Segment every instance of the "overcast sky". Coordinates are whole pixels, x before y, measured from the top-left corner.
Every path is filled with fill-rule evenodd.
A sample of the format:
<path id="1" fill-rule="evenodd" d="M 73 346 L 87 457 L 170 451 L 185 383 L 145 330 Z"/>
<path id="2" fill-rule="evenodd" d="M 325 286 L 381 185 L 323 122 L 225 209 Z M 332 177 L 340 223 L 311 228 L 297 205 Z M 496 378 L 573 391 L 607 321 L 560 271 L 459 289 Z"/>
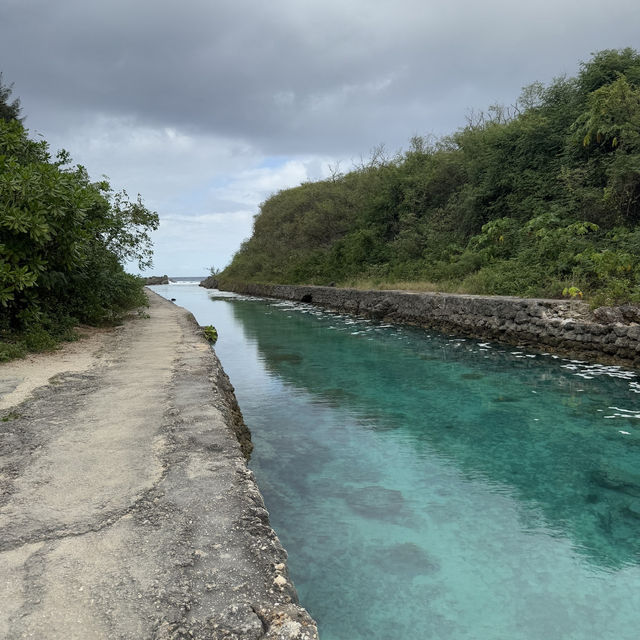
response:
<path id="1" fill-rule="evenodd" d="M 6 83 L 13 82 L 31 133 L 42 133 L 55 149 L 64 148 L 97 179 L 106 174 L 114 187 L 141 194 L 146 204 L 160 215 L 153 272 L 181 276 L 205 274 L 210 266 L 223 267 L 251 231 L 252 219 L 264 199 L 280 189 L 326 176 L 330 164 L 345 170 L 381 143 L 392 153 L 406 145 L 411 135 L 447 134 L 464 125 L 466 115 L 495 103 L 513 104 L 523 86 L 564 74 L 574 75 L 591 53 L 605 48 L 640 47 L 640 4 L 639 0 L 540 0 L 528 3 L 511 0 L 217 0 L 0 0 L 0 70 Z"/>

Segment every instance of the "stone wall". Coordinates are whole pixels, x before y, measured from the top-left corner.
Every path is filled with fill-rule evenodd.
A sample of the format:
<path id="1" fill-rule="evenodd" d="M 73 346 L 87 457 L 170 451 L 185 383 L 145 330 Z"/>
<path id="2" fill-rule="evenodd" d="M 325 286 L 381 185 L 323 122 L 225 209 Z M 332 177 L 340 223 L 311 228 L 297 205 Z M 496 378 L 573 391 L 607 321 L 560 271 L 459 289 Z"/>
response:
<path id="1" fill-rule="evenodd" d="M 640 307 L 629 306 L 591 310 L 588 304 L 573 300 L 556 300 L 509 297 L 346 289 L 331 287 L 219 283 L 219 288 L 245 294 L 314 303 L 334 310 L 376 318 L 422 326 L 446 332 L 563 353 L 582 358 L 634 366 L 640 366 Z"/>

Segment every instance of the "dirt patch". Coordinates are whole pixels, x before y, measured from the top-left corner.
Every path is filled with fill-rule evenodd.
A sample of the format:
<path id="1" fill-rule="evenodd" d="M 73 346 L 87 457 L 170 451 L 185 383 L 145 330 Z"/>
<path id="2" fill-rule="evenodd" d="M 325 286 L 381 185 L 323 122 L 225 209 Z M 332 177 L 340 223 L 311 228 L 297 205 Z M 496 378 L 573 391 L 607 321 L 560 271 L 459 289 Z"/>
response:
<path id="1" fill-rule="evenodd" d="M 37 354 L 31 354 L 22 359 L 0 364 L 0 411 L 14 407 L 29 397 L 35 389 L 48 384 L 49 380 L 55 376 L 68 372 L 78 373 L 86 371 L 99 361 L 106 338 L 116 330 L 112 329 L 81 327 L 76 330 L 79 336 L 79 341 L 65 343 L 56 351 Z"/>

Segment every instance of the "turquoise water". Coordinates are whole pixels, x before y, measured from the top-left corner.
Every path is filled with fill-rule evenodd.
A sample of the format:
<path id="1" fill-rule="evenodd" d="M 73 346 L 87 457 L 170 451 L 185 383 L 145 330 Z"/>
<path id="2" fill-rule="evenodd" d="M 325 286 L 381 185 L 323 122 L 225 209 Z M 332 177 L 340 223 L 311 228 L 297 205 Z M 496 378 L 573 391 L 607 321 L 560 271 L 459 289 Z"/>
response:
<path id="1" fill-rule="evenodd" d="M 299 304 L 251 299 L 186 285 L 152 287 L 194 312 L 200 324 L 215 324 L 221 337 L 215 349 L 232 381 L 256 447 L 251 461 L 277 533 L 289 553 L 290 570 L 303 604 L 319 622 L 322 640 L 395 639 L 499 640 L 586 639 L 636 640 L 640 635 L 640 383 L 633 371 L 584 363 L 416 329 L 354 319 Z"/>

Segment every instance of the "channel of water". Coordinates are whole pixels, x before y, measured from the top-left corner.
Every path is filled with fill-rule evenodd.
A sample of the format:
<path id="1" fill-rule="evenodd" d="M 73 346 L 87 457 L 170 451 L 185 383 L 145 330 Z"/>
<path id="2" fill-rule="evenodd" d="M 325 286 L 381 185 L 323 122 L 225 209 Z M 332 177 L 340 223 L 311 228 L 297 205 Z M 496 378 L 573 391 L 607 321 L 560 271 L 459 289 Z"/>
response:
<path id="1" fill-rule="evenodd" d="M 640 621 L 640 384 L 637 372 L 405 327 L 344 316 L 306 305 L 205 290 L 190 283 L 152 287 L 155 291 L 192 311 L 201 325 L 214 324 L 221 335 L 215 349 L 232 382 L 255 444 L 251 462 L 275 529 L 289 553 L 290 570 L 302 603 L 318 621 L 322 640 L 520 640 L 561 639 L 637 640 Z"/>

